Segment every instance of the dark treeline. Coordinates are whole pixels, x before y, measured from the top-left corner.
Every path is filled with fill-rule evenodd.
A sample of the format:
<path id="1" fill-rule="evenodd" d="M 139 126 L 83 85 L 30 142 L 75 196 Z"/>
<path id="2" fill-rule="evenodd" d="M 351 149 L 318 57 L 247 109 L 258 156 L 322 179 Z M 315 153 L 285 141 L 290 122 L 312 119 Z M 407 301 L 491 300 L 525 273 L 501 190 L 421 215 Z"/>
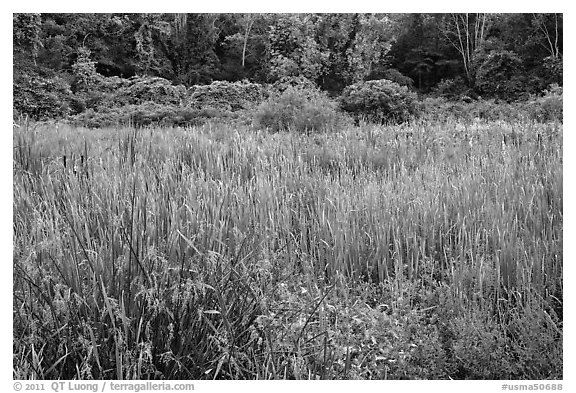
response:
<path id="1" fill-rule="evenodd" d="M 320 88 L 333 94 L 339 94 L 343 88 L 355 82 L 376 79 L 390 79 L 424 93 L 437 91 L 446 96 L 456 92 L 467 91 L 471 94 L 508 99 L 517 99 L 526 94 L 537 94 L 553 83 L 562 84 L 563 14 L 13 14 L 15 78 L 30 72 L 56 73 L 69 79 L 78 78 L 78 64 L 87 59 L 95 63 L 97 72 L 104 76 L 130 77 L 136 75 L 158 76 L 186 86 L 210 83 L 217 80 L 234 81 L 247 79 L 253 82 L 270 83 L 284 76 L 303 76 L 317 83 Z"/>

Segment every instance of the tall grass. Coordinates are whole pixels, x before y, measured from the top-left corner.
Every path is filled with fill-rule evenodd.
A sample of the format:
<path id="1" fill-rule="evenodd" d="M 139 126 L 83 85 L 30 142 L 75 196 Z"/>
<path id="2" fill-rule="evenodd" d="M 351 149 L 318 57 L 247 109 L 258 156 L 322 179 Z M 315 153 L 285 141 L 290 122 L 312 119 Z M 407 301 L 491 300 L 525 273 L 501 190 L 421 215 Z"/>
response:
<path id="1" fill-rule="evenodd" d="M 557 123 L 418 123 L 407 126 L 379 127 L 365 125 L 339 133 L 309 136 L 286 133 L 275 134 L 224 125 L 187 129 L 167 128 L 90 130 L 59 125 L 33 125 L 14 130 L 14 378 L 107 378 L 122 379 L 241 378 L 562 378 L 562 125 Z M 63 156 L 88 157 L 79 172 L 62 165 Z"/>

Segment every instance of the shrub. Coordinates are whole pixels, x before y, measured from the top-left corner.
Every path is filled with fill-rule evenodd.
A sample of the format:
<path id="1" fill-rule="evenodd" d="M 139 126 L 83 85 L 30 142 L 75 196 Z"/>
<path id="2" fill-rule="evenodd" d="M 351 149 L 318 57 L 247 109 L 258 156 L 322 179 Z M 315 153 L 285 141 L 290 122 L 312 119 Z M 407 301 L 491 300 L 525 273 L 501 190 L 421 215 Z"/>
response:
<path id="1" fill-rule="evenodd" d="M 337 105 L 322 93 L 317 92 L 311 97 L 310 93 L 294 87 L 290 87 L 281 94 L 272 96 L 266 101 L 260 105 L 255 115 L 255 125 L 265 127 L 273 131 L 288 130 L 295 130 L 300 132 L 311 131 L 324 131 L 331 130 L 339 126 L 344 120 L 343 116 L 337 111 Z"/>
<path id="2" fill-rule="evenodd" d="M 183 85 L 173 86 L 169 80 L 158 77 L 143 77 L 137 76 L 129 79 L 126 85 L 120 83 L 121 87 L 114 94 L 111 100 L 110 104 L 114 105 L 141 104 L 147 102 L 154 102 L 166 105 L 178 105 L 185 101 L 187 93 L 186 89 Z M 113 86 L 102 86 L 104 91 Z M 111 85 L 118 84 L 116 80 L 110 83 Z"/>
<path id="3" fill-rule="evenodd" d="M 221 110 L 217 108 L 207 107 L 199 109 L 188 107 L 176 109 L 176 118 L 174 121 L 174 125 L 196 125 L 201 124 L 209 120 L 225 120 L 234 116 L 230 112 Z"/>
<path id="4" fill-rule="evenodd" d="M 265 89 L 260 84 L 245 82 L 234 82 L 218 81 L 208 85 L 198 86 L 194 86 L 190 89 L 188 99 L 188 105 L 198 109 L 208 107 L 226 111 L 235 111 L 253 108 L 262 102 L 267 96 Z"/>
<path id="5" fill-rule="evenodd" d="M 96 88 L 91 90 L 76 92 L 70 100 L 76 100 L 84 102 L 85 106 L 84 110 L 89 109 L 100 110 L 104 110 L 107 108 L 122 106 L 121 105 L 112 103 L 113 94 L 109 93 L 105 93 L 100 90 Z"/>
<path id="6" fill-rule="evenodd" d="M 427 97 L 422 100 L 421 108 L 422 108 L 420 115 L 430 120 L 446 120 L 451 118 L 456 119 L 470 120 L 473 118 L 473 114 L 469 112 L 467 106 L 464 102 L 456 101 L 452 101 L 440 96 L 441 97 Z"/>
<path id="7" fill-rule="evenodd" d="M 157 124 L 167 126 L 184 126 L 201 124 L 208 120 L 224 120 L 230 117 L 230 113 L 214 108 L 206 108 L 198 109 L 187 107 L 183 107 L 170 104 L 166 105 L 154 102 L 147 102 L 139 104 L 131 104 L 118 107 L 108 108 L 100 107 L 98 111 L 91 108 L 82 113 L 72 116 L 68 119 L 72 124 L 94 128 L 99 128 L 125 124 L 130 124 L 139 127 Z"/>
<path id="8" fill-rule="evenodd" d="M 154 102 L 148 102 L 136 106 L 132 106 L 129 114 L 131 119 L 134 124 L 139 126 L 162 123 L 166 123 L 170 124 L 176 115 L 176 107 L 169 105 L 165 105 Z"/>
<path id="9" fill-rule="evenodd" d="M 549 56 L 543 59 L 543 67 L 546 72 L 548 83 L 552 83 L 559 84 L 561 87 L 563 80 L 563 59 L 560 57 L 553 57 Z"/>
<path id="10" fill-rule="evenodd" d="M 490 121 L 520 121 L 528 119 L 534 120 L 539 122 L 556 121 L 562 122 L 563 108 L 562 88 L 557 85 L 552 85 L 543 96 L 534 98 L 530 100 L 510 103 L 493 99 L 483 100 L 478 100 L 467 103 L 467 102 L 448 100 L 442 97 L 427 97 L 422 100 L 422 117 L 431 120 L 462 120 L 468 122 L 476 119 L 480 119 Z"/>
<path id="11" fill-rule="evenodd" d="M 355 117 L 356 120 L 364 118 L 369 121 L 381 123 L 382 122 L 391 122 L 400 123 L 408 120 L 418 112 L 418 106 L 416 94 L 409 91 L 407 87 L 398 85 L 397 83 L 385 79 L 356 83 L 344 89 L 341 98 L 341 107 Z"/>
<path id="12" fill-rule="evenodd" d="M 135 77 L 128 79 L 124 79 L 116 77 L 107 78 L 101 77 L 90 77 L 90 73 L 83 68 L 75 69 L 76 73 L 84 72 L 81 79 L 77 76 L 74 83 L 75 89 L 74 96 L 69 88 L 57 97 L 60 102 L 69 102 L 71 114 L 77 114 L 89 109 L 104 113 L 104 118 L 108 119 L 111 112 L 116 112 L 112 109 L 128 105 L 140 105 L 152 102 L 162 105 L 179 105 L 186 100 L 186 88 L 182 86 L 173 86 L 168 79 L 152 77 Z M 33 87 L 36 94 L 41 93 L 40 87 Z M 93 117 L 92 112 L 87 117 Z"/>
<path id="13" fill-rule="evenodd" d="M 470 122 L 476 119 L 491 121 L 505 120 L 510 121 L 520 120 L 528 118 L 530 113 L 518 103 L 510 103 L 499 101 L 493 99 L 485 100 L 478 100 L 467 102 L 461 100 L 457 101 L 449 100 L 442 97 L 426 97 L 422 102 L 422 117 L 431 120 L 460 120 L 466 122 Z"/>
<path id="14" fill-rule="evenodd" d="M 78 57 L 76 61 L 72 66 L 72 74 L 74 78 L 74 81 L 72 85 L 75 91 L 89 90 L 94 88 L 102 78 L 102 76 L 96 72 L 95 61 L 90 60 L 91 51 L 84 47 L 78 48 Z"/>
<path id="15" fill-rule="evenodd" d="M 458 77 L 450 79 L 444 79 L 438 83 L 438 84 L 432 91 L 432 95 L 438 97 L 442 97 L 452 99 L 459 99 L 464 96 L 474 96 L 475 94 L 472 89 L 468 87 L 466 82 L 463 77 L 458 76 Z"/>
<path id="16" fill-rule="evenodd" d="M 68 99 L 71 95 L 70 86 L 64 79 L 56 75 L 42 75 L 36 72 L 28 71 L 14 76 L 13 89 L 13 107 L 19 112 L 27 115 L 36 120 L 43 120 L 63 117 L 70 112 Z"/>
<path id="17" fill-rule="evenodd" d="M 391 68 L 385 70 L 381 73 L 382 77 L 381 79 L 384 79 L 392 81 L 402 86 L 413 87 L 414 81 L 410 77 L 403 75 L 400 71 L 396 69 Z"/>
<path id="18" fill-rule="evenodd" d="M 99 80 L 98 88 L 100 92 L 107 93 L 112 93 L 117 94 L 122 91 L 126 89 L 134 83 L 135 78 L 128 79 L 115 76 L 111 77 L 106 77 Z"/>
<path id="19" fill-rule="evenodd" d="M 476 76 L 476 85 L 482 93 L 488 95 L 509 101 L 517 100 L 522 97 L 524 91 L 526 86 L 523 76 L 523 69 L 522 60 L 514 52 L 502 50 L 490 52 L 479 67 Z"/>
<path id="20" fill-rule="evenodd" d="M 308 94 L 306 95 L 314 95 L 318 90 L 318 86 L 312 81 L 302 76 L 284 76 L 270 85 L 270 89 L 272 94 L 280 94 L 290 88 L 299 90 Z"/>
<path id="21" fill-rule="evenodd" d="M 77 96 L 72 96 L 69 100 L 69 104 L 72 114 L 78 114 L 83 112 L 87 109 L 87 105 L 85 100 L 81 97 Z"/>
<path id="22" fill-rule="evenodd" d="M 541 121 L 552 121 L 556 120 L 561 121 L 563 120 L 563 88 L 554 83 L 545 91 L 543 96 L 534 99 L 529 102 L 529 110 L 532 118 Z"/>
<path id="23" fill-rule="evenodd" d="M 71 122 L 76 125 L 81 125 L 93 128 L 97 128 L 130 123 L 136 126 L 143 126 L 155 123 L 166 123 L 173 124 L 169 120 L 175 118 L 177 107 L 168 105 L 164 105 L 152 102 L 148 102 L 143 104 L 133 105 L 126 105 L 121 107 L 111 108 L 101 108 L 98 112 L 93 109 L 89 109 L 85 112 L 70 118 Z"/>

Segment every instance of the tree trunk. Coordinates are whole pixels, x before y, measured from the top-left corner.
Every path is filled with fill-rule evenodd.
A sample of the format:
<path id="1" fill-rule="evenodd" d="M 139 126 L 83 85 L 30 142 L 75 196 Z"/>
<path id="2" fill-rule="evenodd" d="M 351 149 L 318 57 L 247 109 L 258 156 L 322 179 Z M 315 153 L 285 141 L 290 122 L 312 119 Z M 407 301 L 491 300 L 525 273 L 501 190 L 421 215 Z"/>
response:
<path id="1" fill-rule="evenodd" d="M 250 31 L 252 26 L 254 22 L 253 20 L 250 20 L 247 25 L 247 27 L 245 33 L 243 48 L 242 55 L 242 68 L 246 67 L 245 66 L 245 60 L 247 45 L 247 43 L 249 36 Z"/>

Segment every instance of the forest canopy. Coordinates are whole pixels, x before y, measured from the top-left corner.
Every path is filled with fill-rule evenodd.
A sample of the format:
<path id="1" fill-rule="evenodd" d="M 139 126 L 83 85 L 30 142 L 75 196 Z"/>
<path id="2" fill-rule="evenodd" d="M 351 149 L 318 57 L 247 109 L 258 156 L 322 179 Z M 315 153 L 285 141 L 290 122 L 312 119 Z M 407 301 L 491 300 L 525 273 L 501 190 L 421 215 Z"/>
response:
<path id="1" fill-rule="evenodd" d="M 502 99 L 510 102 L 541 94 L 552 85 L 562 86 L 563 14 L 200 14 L 13 14 L 14 87 L 15 107 L 22 112 L 42 112 L 39 102 L 49 102 L 48 91 L 60 96 L 90 89 L 90 84 L 103 78 L 160 77 L 177 86 L 208 85 L 216 81 L 246 81 L 259 84 L 271 84 L 287 78 L 304 78 L 331 96 L 339 96 L 347 87 L 360 82 L 387 79 L 418 93 L 453 98 L 465 97 Z"/>

